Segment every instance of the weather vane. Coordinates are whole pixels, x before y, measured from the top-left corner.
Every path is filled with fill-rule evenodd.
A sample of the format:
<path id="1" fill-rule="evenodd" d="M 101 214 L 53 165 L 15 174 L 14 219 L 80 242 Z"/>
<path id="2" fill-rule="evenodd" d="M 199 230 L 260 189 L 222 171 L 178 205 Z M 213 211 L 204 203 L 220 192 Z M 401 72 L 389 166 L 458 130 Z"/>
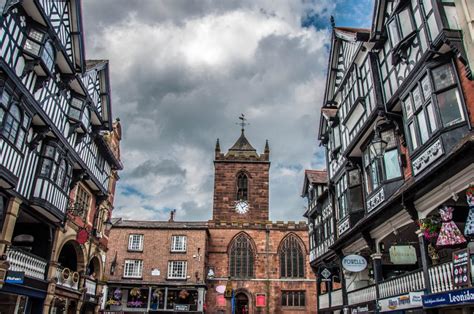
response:
<path id="1" fill-rule="evenodd" d="M 241 127 L 242 132 L 243 132 L 246 125 L 250 125 L 248 124 L 250 123 L 246 122 L 248 120 L 244 117 L 246 116 L 242 113 L 240 117 L 239 115 L 239 118 L 241 121 L 235 124 L 242 126 Z"/>

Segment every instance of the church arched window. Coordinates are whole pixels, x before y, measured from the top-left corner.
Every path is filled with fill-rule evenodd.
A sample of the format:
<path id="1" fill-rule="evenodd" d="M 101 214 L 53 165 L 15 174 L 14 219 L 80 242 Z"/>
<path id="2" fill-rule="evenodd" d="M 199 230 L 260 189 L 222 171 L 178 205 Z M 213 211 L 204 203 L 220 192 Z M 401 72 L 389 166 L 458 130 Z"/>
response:
<path id="1" fill-rule="evenodd" d="M 254 277 L 254 250 L 252 245 L 251 240 L 247 235 L 242 233 L 237 236 L 233 241 L 230 247 L 229 254 L 229 273 L 232 278 L 250 278 Z"/>
<path id="2" fill-rule="evenodd" d="M 246 174 L 244 173 L 240 173 L 237 178 L 237 194 L 236 199 L 239 200 L 247 200 L 248 198 L 248 178 Z"/>
<path id="3" fill-rule="evenodd" d="M 303 250 L 300 239 L 294 234 L 289 234 L 283 241 L 280 247 L 279 255 L 280 259 L 280 274 L 282 278 L 302 278 L 305 276 L 304 269 L 304 257 Z"/>

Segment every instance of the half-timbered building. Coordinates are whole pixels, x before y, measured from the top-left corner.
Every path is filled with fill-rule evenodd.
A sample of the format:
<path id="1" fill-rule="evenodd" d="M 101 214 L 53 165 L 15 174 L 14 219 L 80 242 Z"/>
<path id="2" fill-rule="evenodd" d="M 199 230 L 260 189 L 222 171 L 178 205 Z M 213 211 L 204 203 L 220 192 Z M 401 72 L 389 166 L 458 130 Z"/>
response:
<path id="1" fill-rule="evenodd" d="M 107 243 L 107 233 L 104 229 L 111 213 L 117 173 L 121 168 L 119 145 L 121 136 L 120 122 L 112 121 L 108 62 L 104 60 L 85 60 L 81 5 L 80 0 L 35 0 L 15 1 L 7 0 L 0 3 L 0 52 L 0 207 L 1 219 L 0 252 L 6 258 L 0 262 L 0 312 L 13 313 L 55 311 L 76 311 L 82 308 L 86 312 L 94 311 L 98 304 Z"/>
<path id="2" fill-rule="evenodd" d="M 459 285 L 453 267 L 453 250 L 467 248 L 469 237 L 469 194 L 474 183 L 472 119 L 474 86 L 471 73 L 472 55 L 472 39 L 464 40 L 465 36 L 472 36 L 472 6 L 468 1 L 402 0 L 379 0 L 375 2 L 371 29 L 361 29 L 333 26 L 326 87 L 319 126 L 319 139 L 326 149 L 328 181 L 328 198 L 317 198 L 314 207 L 321 208 L 330 203 L 334 222 L 335 238 L 325 254 L 314 256 L 313 269 L 318 275 L 318 307 L 321 312 L 362 312 L 398 310 L 416 312 L 438 308 L 435 300 L 438 292 L 444 297 L 457 288 L 468 288 L 456 293 L 467 293 L 471 285 Z M 322 247 L 327 239 L 318 238 L 318 233 L 313 231 L 315 247 Z M 314 200 L 306 189 L 302 195 L 308 197 L 310 208 Z M 448 304 L 452 308 L 461 313 L 461 304 Z"/>

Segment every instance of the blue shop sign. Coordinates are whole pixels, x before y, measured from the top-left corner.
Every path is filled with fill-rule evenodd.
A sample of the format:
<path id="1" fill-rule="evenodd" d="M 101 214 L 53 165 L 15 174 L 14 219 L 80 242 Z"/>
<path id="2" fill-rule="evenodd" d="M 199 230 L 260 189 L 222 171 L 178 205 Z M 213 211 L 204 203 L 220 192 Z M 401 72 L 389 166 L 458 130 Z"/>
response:
<path id="1" fill-rule="evenodd" d="M 423 307 L 427 308 L 431 308 L 448 305 L 452 305 L 470 303 L 474 303 L 474 288 L 469 288 L 471 289 L 456 290 L 445 293 L 434 294 L 428 295 L 423 296 Z"/>
<path id="2" fill-rule="evenodd" d="M 7 271 L 6 277 L 5 279 L 5 283 L 16 284 L 23 284 L 24 282 L 24 277 L 25 273 L 24 272 L 14 271 Z"/>

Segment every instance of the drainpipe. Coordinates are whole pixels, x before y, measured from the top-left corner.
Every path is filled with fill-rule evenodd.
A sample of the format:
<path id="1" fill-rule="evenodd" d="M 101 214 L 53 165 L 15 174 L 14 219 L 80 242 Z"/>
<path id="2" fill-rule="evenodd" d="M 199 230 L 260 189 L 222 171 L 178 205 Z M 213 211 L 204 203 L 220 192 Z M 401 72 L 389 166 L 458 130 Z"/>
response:
<path id="1" fill-rule="evenodd" d="M 373 259 L 374 277 L 376 285 L 376 293 L 375 308 L 375 312 L 379 314 L 378 305 L 378 301 L 380 297 L 379 285 L 382 280 L 382 254 L 380 253 L 375 253 L 371 255 L 372 261 Z"/>
<path id="2" fill-rule="evenodd" d="M 266 314 L 270 314 L 270 274 L 269 255 L 269 251 L 270 231 L 269 227 L 267 224 L 266 230 L 266 234 L 265 253 L 266 275 L 266 284 L 265 282 L 266 288 L 266 300 L 267 298 L 266 307 Z"/>

